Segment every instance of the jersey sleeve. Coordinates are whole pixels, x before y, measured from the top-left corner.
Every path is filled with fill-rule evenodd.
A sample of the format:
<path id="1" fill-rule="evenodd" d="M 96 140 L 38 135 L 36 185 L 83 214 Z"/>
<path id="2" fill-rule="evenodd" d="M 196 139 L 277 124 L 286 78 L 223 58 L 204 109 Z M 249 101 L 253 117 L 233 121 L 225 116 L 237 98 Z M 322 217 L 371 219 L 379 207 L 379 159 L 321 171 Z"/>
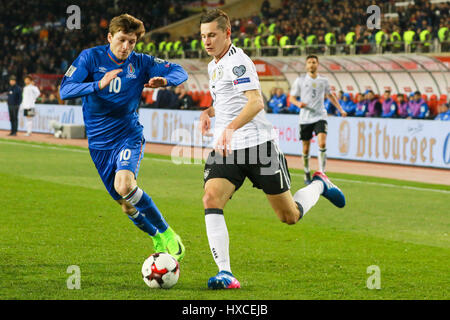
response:
<path id="1" fill-rule="evenodd" d="M 83 96 L 99 91 L 99 82 L 84 82 L 87 77 L 88 77 L 90 68 L 90 63 L 89 54 L 87 50 L 81 51 L 81 53 L 69 68 L 65 74 L 61 83 L 60 93 L 61 99 L 71 99 Z"/>
<path id="2" fill-rule="evenodd" d="M 292 85 L 290 92 L 290 95 L 293 96 L 297 97 L 301 97 L 301 81 L 300 77 L 297 77 Z"/>
<path id="3" fill-rule="evenodd" d="M 243 92 L 251 90 L 259 90 L 260 86 L 259 79 L 257 74 L 256 69 L 252 61 L 248 58 L 242 60 L 234 59 L 229 71 L 233 85 L 234 89 L 239 92 Z"/>
<path id="4" fill-rule="evenodd" d="M 188 75 L 186 71 L 178 64 L 169 62 L 149 55 L 144 55 L 143 59 L 145 67 L 147 71 L 147 75 L 145 81 L 148 82 L 151 78 L 156 77 L 164 77 L 167 81 L 167 86 L 177 86 L 184 82 L 188 79 Z"/>

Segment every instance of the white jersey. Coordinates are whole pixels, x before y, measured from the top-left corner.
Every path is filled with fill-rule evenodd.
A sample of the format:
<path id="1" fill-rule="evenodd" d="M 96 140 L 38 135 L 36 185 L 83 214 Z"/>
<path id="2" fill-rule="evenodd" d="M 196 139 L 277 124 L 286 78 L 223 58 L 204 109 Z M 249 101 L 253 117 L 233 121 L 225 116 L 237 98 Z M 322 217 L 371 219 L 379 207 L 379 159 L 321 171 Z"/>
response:
<path id="1" fill-rule="evenodd" d="M 30 84 L 26 86 L 25 86 L 23 90 L 23 97 L 22 101 L 21 106 L 24 109 L 30 109 L 35 107 L 35 102 L 38 97 L 39 97 L 40 93 L 40 90 L 34 85 Z"/>
<path id="2" fill-rule="evenodd" d="M 314 123 L 320 120 L 326 120 L 327 114 L 324 104 L 325 94 L 331 94 L 329 83 L 327 78 L 326 78 L 318 74 L 315 79 L 306 74 L 298 77 L 293 84 L 290 93 L 291 96 L 301 97 L 301 101 L 308 105 L 300 110 L 299 117 L 299 124 L 305 124 Z"/>
<path id="3" fill-rule="evenodd" d="M 251 59 L 241 49 L 231 45 L 227 52 L 217 63 L 213 60 L 208 64 L 209 83 L 209 87 L 213 101 L 213 105 L 215 112 L 214 145 L 215 145 L 226 127 L 238 116 L 248 101 L 244 93 L 245 91 L 261 89 L 255 66 Z M 267 141 L 276 139 L 277 135 L 272 125 L 266 118 L 264 110 L 261 110 L 253 119 L 233 133 L 231 144 L 231 149 L 235 150 L 247 148 L 261 144 Z"/>

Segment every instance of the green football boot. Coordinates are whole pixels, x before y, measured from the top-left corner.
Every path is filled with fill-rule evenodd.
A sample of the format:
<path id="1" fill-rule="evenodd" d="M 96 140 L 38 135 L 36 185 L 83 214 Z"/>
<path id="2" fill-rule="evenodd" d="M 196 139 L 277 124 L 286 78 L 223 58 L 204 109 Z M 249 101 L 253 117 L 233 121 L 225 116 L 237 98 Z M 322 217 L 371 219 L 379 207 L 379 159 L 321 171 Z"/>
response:
<path id="1" fill-rule="evenodd" d="M 153 245 L 155 253 L 157 253 L 168 252 L 166 246 L 165 242 L 163 238 L 160 233 L 155 234 L 157 235 L 151 237 L 153 241 Z"/>
<path id="2" fill-rule="evenodd" d="M 176 260 L 180 262 L 183 258 L 185 254 L 185 248 L 181 240 L 180 236 L 175 233 L 173 229 L 169 227 L 166 231 L 161 234 L 161 236 L 165 242 L 166 244 L 167 252 L 173 256 Z"/>

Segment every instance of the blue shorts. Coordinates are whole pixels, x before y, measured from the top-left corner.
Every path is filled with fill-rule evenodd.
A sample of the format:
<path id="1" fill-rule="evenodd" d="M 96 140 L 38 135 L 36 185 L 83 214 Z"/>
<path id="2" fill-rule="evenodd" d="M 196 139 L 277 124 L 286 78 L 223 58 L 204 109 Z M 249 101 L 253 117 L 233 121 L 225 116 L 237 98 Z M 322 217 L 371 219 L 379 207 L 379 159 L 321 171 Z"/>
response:
<path id="1" fill-rule="evenodd" d="M 144 155 L 145 143 L 146 143 L 144 138 L 136 143 L 128 144 L 126 140 L 123 145 L 115 149 L 109 150 L 105 150 L 89 149 L 91 157 L 104 184 L 109 193 L 114 200 L 118 200 L 123 198 L 116 191 L 114 187 L 115 173 L 120 170 L 128 170 L 134 173 L 135 179 L 137 179 L 141 160 Z"/>

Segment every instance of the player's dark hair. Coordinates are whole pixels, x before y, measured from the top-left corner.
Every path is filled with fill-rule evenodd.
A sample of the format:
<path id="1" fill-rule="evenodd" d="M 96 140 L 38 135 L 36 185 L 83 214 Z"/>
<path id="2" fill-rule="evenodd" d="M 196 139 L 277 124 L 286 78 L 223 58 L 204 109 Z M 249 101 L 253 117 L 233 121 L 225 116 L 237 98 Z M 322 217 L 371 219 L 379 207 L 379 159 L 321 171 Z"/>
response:
<path id="1" fill-rule="evenodd" d="M 317 62 L 319 62 L 319 59 L 317 55 L 316 55 L 311 54 L 307 56 L 305 61 L 310 60 L 308 59 L 312 58 L 316 59 Z"/>
<path id="2" fill-rule="evenodd" d="M 113 36 L 117 32 L 121 31 L 124 33 L 132 33 L 136 34 L 138 40 L 144 35 L 145 29 L 144 25 L 142 21 L 128 14 L 124 14 L 114 17 L 110 22 L 109 27 L 109 31 Z"/>
<path id="3" fill-rule="evenodd" d="M 229 18 L 227 14 L 223 11 L 219 9 L 214 9 L 206 11 L 201 17 L 200 20 L 200 24 L 209 23 L 215 21 L 217 21 L 217 25 L 220 30 L 225 31 L 228 29 L 232 30 L 231 29 L 231 23 Z"/>

